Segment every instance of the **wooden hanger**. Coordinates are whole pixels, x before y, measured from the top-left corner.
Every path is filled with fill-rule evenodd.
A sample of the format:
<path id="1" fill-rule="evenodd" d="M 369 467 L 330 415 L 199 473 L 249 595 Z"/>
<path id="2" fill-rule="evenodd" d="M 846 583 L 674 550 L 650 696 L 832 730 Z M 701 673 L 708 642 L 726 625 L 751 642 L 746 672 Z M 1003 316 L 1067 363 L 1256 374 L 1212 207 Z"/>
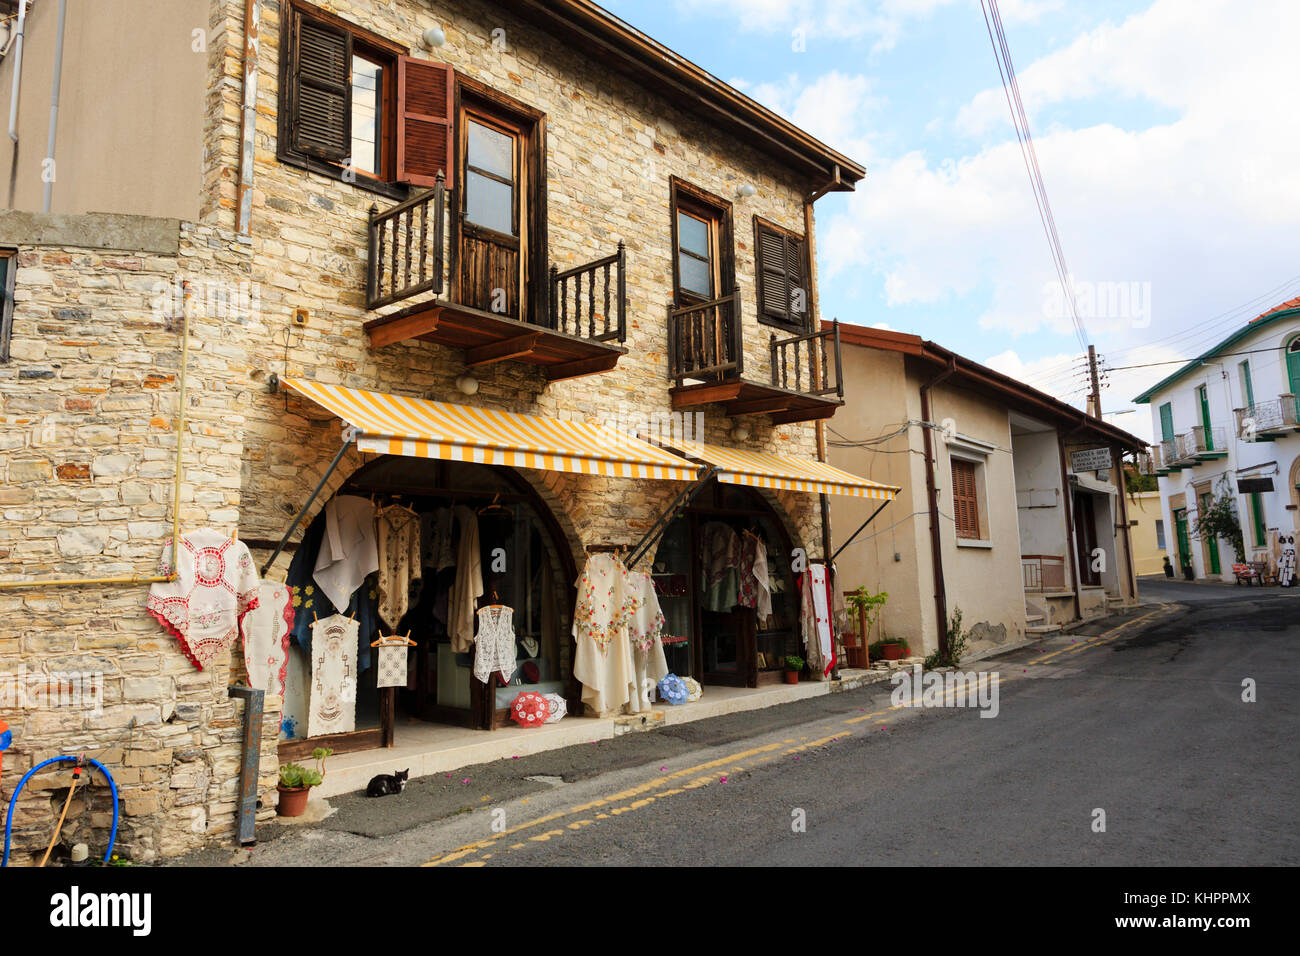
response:
<path id="1" fill-rule="evenodd" d="M 483 515 L 490 512 L 494 513 L 503 512 L 507 514 L 512 514 L 511 510 L 505 506 L 498 503 L 499 497 L 499 493 L 495 494 L 491 503 L 477 511 L 477 515 Z"/>
<path id="2" fill-rule="evenodd" d="M 410 639 L 410 630 L 405 636 L 397 635 L 396 634 L 385 637 L 381 635 L 378 640 L 371 642 L 370 647 L 383 646 L 400 646 L 405 645 L 414 646 L 418 646 L 418 643 Z"/>

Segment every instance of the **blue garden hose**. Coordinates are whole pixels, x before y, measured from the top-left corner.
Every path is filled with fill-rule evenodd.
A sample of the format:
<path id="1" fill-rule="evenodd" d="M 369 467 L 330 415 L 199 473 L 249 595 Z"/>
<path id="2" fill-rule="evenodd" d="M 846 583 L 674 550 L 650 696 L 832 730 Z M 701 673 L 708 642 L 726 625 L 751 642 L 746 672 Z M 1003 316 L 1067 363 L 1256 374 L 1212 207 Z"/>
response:
<path id="1" fill-rule="evenodd" d="M 3 858 L 0 862 L 0 867 L 7 867 L 10 850 L 13 814 L 17 800 L 23 787 L 31 776 L 41 769 L 51 764 L 63 761 L 84 761 L 100 771 L 108 779 L 113 799 L 113 817 L 110 838 L 103 860 L 104 864 L 108 864 L 114 847 L 119 817 L 119 797 L 115 781 L 105 766 L 93 758 L 84 758 L 68 755 L 63 755 L 50 758 L 35 766 L 24 775 L 12 794 L 6 817 Z"/>

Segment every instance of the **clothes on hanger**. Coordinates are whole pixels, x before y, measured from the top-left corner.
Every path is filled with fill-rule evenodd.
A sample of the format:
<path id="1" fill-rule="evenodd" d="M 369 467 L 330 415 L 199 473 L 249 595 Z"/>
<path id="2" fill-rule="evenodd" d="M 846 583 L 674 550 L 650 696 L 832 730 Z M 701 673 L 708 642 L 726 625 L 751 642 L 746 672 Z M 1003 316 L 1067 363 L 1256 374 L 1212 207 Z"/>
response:
<path id="1" fill-rule="evenodd" d="M 450 595 L 448 631 L 453 652 L 466 654 L 475 641 L 475 616 L 478 600 L 484 593 L 477 515 L 473 509 L 464 505 L 454 507 L 455 520 L 459 531 L 459 542 L 457 548 L 455 578 Z"/>
<path id="2" fill-rule="evenodd" d="M 436 573 L 454 565 L 455 561 L 453 545 L 453 513 L 451 508 L 441 507 L 421 515 L 421 545 L 422 563 L 424 567 Z"/>
<path id="3" fill-rule="evenodd" d="M 504 605 L 490 605 L 477 610 L 478 628 L 473 673 L 480 682 L 488 683 L 494 671 L 500 673 L 504 684 L 509 683 L 517 667 L 517 654 L 515 634 L 513 626 L 513 609 Z"/>
<path id="4" fill-rule="evenodd" d="M 312 667 L 307 736 L 314 737 L 326 734 L 345 733 L 354 731 L 357 694 L 357 678 L 356 661 L 358 638 L 358 622 L 342 615 L 336 614 L 312 623 Z"/>
<path id="5" fill-rule="evenodd" d="M 766 543 L 751 530 L 746 530 L 741 536 L 740 582 L 738 600 L 739 605 L 755 608 L 759 626 L 764 628 L 772 615 L 771 590 Z"/>
<path id="6" fill-rule="evenodd" d="M 704 584 L 704 606 L 707 611 L 728 612 L 738 603 L 740 588 L 741 541 L 728 524 L 716 520 L 705 524 L 702 530 L 704 549 L 703 562 Z"/>
<path id="7" fill-rule="evenodd" d="M 832 634 L 829 582 L 826 566 L 822 564 L 813 564 L 800 576 L 801 606 L 800 624 L 805 657 L 814 680 L 828 679 L 835 665 L 835 656 Z"/>
<path id="8" fill-rule="evenodd" d="M 378 615 L 390 630 L 396 628 L 408 609 L 412 584 L 420 580 L 423 572 L 420 545 L 420 515 L 404 505 L 392 505 L 381 510 L 377 516 L 377 549 L 379 557 L 378 582 Z"/>
<path id="9" fill-rule="evenodd" d="M 200 529 L 179 538 L 180 552 L 175 564 L 176 580 L 151 584 L 145 607 L 180 643 L 181 650 L 196 668 L 203 670 L 229 652 L 237 637 L 240 621 L 259 604 L 259 579 L 248 548 L 244 543 L 212 529 Z M 170 544 L 165 547 L 160 565 L 161 574 L 170 574 L 174 568 Z"/>
<path id="10" fill-rule="evenodd" d="M 336 495 L 325 506 L 325 532 L 313 571 L 313 579 L 335 607 L 346 606 L 367 575 L 379 570 L 374 504 L 367 498 L 351 495 Z"/>

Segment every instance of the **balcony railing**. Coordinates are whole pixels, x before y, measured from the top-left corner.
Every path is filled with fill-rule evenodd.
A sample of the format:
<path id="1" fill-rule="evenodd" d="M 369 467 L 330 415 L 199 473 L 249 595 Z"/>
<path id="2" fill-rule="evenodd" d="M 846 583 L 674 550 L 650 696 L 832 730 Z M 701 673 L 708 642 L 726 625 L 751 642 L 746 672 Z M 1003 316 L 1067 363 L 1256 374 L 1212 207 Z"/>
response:
<path id="1" fill-rule="evenodd" d="M 732 377 L 739 378 L 743 373 L 744 356 L 741 329 L 741 297 L 738 291 L 714 300 L 679 308 L 670 305 L 667 311 L 668 333 L 668 377 L 680 386 L 688 379 L 717 380 Z"/>
<path id="2" fill-rule="evenodd" d="M 447 191 L 440 171 L 435 186 L 381 213 L 372 204 L 369 223 L 369 257 L 367 275 L 367 309 L 372 310 L 427 291 L 440 294 L 443 288 L 444 270 L 444 223 Z"/>
<path id="3" fill-rule="evenodd" d="M 1261 436 L 1267 437 L 1281 434 L 1298 427 L 1297 401 L 1293 395 L 1285 394 L 1276 399 L 1258 402 L 1241 409 L 1236 409 L 1237 433 L 1243 441 L 1256 441 Z"/>
<path id="4" fill-rule="evenodd" d="M 1189 459 L 1194 456 L 1189 449 L 1189 435 L 1183 434 L 1161 442 L 1160 446 L 1162 460 L 1166 466 L 1187 464 Z"/>
<path id="5" fill-rule="evenodd" d="M 1158 445 L 1151 447 L 1150 451 L 1137 453 L 1137 472 L 1142 475 L 1154 475 L 1162 470 L 1160 449 Z"/>
<path id="6" fill-rule="evenodd" d="M 1186 454 L 1190 457 L 1210 456 L 1226 454 L 1227 448 L 1224 428 L 1220 426 L 1212 426 L 1208 428 L 1201 426 L 1194 426 L 1191 432 L 1184 436 L 1186 444 Z"/>
<path id="7" fill-rule="evenodd" d="M 553 264 L 550 271 L 549 315 L 552 329 L 565 333 L 603 342 L 615 339 L 622 343 L 626 338 L 626 252 L 624 243 L 620 241 L 616 254 L 561 272 Z M 585 330 L 584 325 L 584 281 L 585 285 Z M 572 316 L 569 308 L 572 300 Z"/>
<path id="8" fill-rule="evenodd" d="M 1066 589 L 1065 576 L 1065 558 L 1058 555 L 1031 555 L 1021 555 L 1023 589 L 1027 591 L 1057 591 Z"/>
<path id="9" fill-rule="evenodd" d="M 838 323 L 834 322 L 831 329 L 780 340 L 772 333 L 770 343 L 772 384 L 781 388 L 813 395 L 834 395 L 843 399 L 842 363 Z M 803 386 L 806 374 L 807 387 Z"/>

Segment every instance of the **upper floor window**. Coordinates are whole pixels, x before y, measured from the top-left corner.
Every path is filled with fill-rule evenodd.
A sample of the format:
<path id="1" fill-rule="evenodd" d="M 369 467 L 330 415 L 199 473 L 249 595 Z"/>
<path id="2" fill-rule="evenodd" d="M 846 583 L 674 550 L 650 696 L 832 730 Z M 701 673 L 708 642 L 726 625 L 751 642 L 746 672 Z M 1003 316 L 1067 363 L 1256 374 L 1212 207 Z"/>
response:
<path id="1" fill-rule="evenodd" d="M 297 2 L 288 7 L 282 29 L 278 156 L 283 161 L 393 195 L 402 195 L 392 184 L 432 185 L 440 168 L 451 181 L 451 119 L 453 74 L 449 66 L 407 56 L 403 47 L 319 9 Z"/>
<path id="2" fill-rule="evenodd" d="M 1174 428 L 1171 403 L 1165 403 L 1160 406 L 1159 411 L 1161 427 L 1161 437 L 1163 441 L 1172 441 L 1174 438 Z"/>
<path id="3" fill-rule="evenodd" d="M 760 322 L 800 333 L 809 331 L 810 299 L 807 243 L 805 238 L 755 216 L 755 242 L 757 266 L 758 314 Z"/>
<path id="4" fill-rule="evenodd" d="M 957 537 L 965 539 L 981 539 L 980 513 L 978 497 L 977 472 L 978 465 L 973 461 L 952 457 L 950 461 L 952 478 L 952 492 L 954 517 Z"/>
<path id="5" fill-rule="evenodd" d="M 674 258 L 674 301 L 679 306 L 721 298 L 734 292 L 734 256 L 732 250 L 732 219 L 731 204 L 720 198 L 674 178 L 671 184 L 672 223 Z"/>
<path id="6" fill-rule="evenodd" d="M 1255 402 L 1249 360 L 1244 360 L 1239 363 L 1239 372 L 1242 400 L 1246 408 L 1250 408 L 1254 406 Z"/>
<path id="7" fill-rule="evenodd" d="M 7 363 L 10 358 L 10 344 L 12 332 L 14 293 L 16 275 L 17 255 L 15 250 L 0 249 L 0 363 Z"/>

